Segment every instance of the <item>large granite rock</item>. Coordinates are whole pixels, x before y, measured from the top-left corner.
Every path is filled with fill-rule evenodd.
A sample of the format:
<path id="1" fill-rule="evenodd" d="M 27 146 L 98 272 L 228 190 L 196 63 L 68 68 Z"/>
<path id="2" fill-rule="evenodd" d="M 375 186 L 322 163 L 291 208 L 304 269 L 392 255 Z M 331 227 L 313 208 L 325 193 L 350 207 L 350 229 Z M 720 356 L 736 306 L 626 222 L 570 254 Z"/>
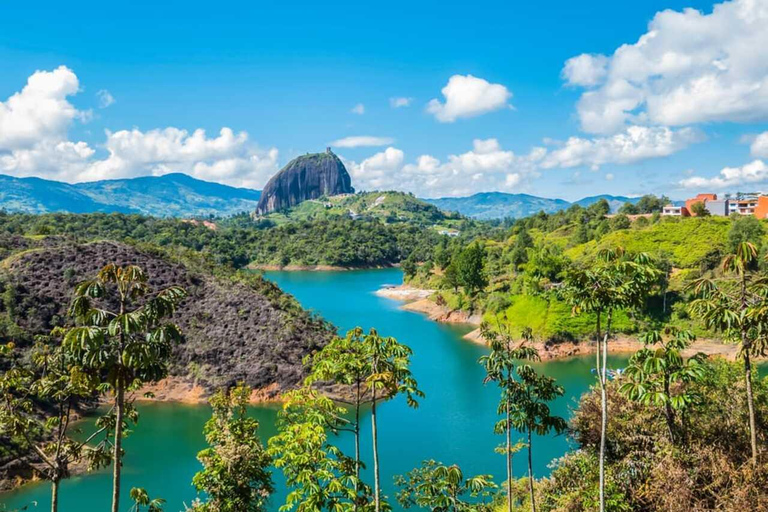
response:
<path id="1" fill-rule="evenodd" d="M 311 154 L 299 157 L 288 163 L 285 167 L 269 180 L 262 192 L 256 211 L 256 215 L 264 215 L 274 211 L 292 207 L 306 200 L 319 198 L 324 195 L 328 196 L 354 192 L 349 174 L 340 159 L 328 148 L 325 153 Z"/>

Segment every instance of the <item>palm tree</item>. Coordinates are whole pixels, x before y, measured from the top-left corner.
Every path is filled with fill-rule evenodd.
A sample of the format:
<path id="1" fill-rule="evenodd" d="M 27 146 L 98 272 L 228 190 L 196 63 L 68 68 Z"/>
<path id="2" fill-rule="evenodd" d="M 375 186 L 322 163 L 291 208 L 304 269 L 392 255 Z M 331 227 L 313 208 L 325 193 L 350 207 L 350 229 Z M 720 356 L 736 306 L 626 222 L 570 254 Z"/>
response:
<path id="1" fill-rule="evenodd" d="M 632 400 L 648 405 L 653 405 L 662 408 L 670 440 L 674 444 L 685 442 L 686 436 L 685 413 L 690 406 L 695 403 L 698 397 L 688 388 L 687 384 L 698 381 L 704 376 L 706 356 L 700 353 L 686 360 L 682 356 L 682 351 L 689 347 L 696 337 L 689 331 L 683 331 L 668 326 L 664 331 L 651 331 L 640 337 L 646 346 L 633 355 L 625 372 L 625 379 L 618 390 Z M 677 413 L 682 415 L 681 426 L 677 425 Z"/>
<path id="2" fill-rule="evenodd" d="M 336 397 L 337 401 L 354 409 L 354 419 L 350 422 L 344 421 L 339 424 L 339 419 L 335 419 L 334 430 L 349 430 L 354 434 L 355 454 L 355 477 L 359 481 L 362 464 L 360 450 L 360 412 L 362 406 L 371 402 L 371 393 L 368 392 L 367 379 L 371 373 L 371 362 L 366 353 L 369 347 L 365 344 L 366 338 L 361 327 L 357 327 L 347 332 L 344 338 L 336 337 L 332 340 L 320 351 L 305 360 L 305 364 L 311 364 L 311 370 L 305 382 L 308 386 L 320 382 L 332 382 L 348 388 L 348 394 Z"/>
<path id="3" fill-rule="evenodd" d="M 536 511 L 533 468 L 532 463 L 532 434 L 545 435 L 553 431 L 559 434 L 565 431 L 567 427 L 566 419 L 552 414 L 547 403 L 564 394 L 563 388 L 555 383 L 555 379 L 547 376 L 538 374 L 529 364 L 517 365 L 516 372 L 519 379 L 512 394 L 512 405 L 511 424 L 517 431 L 527 434 L 528 458 L 529 488 L 532 512 Z"/>
<path id="4" fill-rule="evenodd" d="M 758 258 L 757 248 L 751 242 L 743 242 L 738 245 L 735 253 L 727 256 L 722 263 L 723 277 L 716 279 L 703 277 L 692 283 L 691 288 L 697 298 L 688 306 L 691 312 L 702 318 L 706 327 L 722 333 L 726 339 L 734 341 L 740 345 L 739 355 L 744 364 L 752 459 L 753 464 L 757 462 L 758 451 L 757 434 L 752 383 L 752 365 L 751 358 L 765 354 L 768 347 L 768 280 L 755 272 Z"/>
<path id="5" fill-rule="evenodd" d="M 397 496 L 398 501 L 406 510 L 412 507 L 427 508 L 436 512 L 479 512 L 492 511 L 494 507 L 491 503 L 485 503 L 489 499 L 493 499 L 496 495 L 496 485 L 492 480 L 492 475 L 481 475 L 465 478 L 463 472 L 459 466 L 455 464 L 448 466 L 433 460 L 425 460 L 420 467 L 412 470 L 405 475 L 398 475 L 395 479 L 395 485 L 401 489 Z"/>
<path id="6" fill-rule="evenodd" d="M 38 341 L 30 357 L 32 364 L 28 366 L 13 358 L 11 366 L 0 375 L 0 433 L 11 438 L 22 439 L 40 460 L 42 464 L 33 466 L 37 473 L 51 482 L 51 512 L 58 511 L 59 489 L 61 481 L 70 475 L 70 465 L 85 458 L 91 468 L 99 468 L 109 456 L 104 442 L 90 447 L 91 442 L 105 431 L 105 427 L 98 428 L 83 441 L 77 441 L 71 438 L 70 422 L 73 416 L 72 411 L 83 401 L 92 397 L 98 383 L 76 363 L 59 347 Z M 51 405 L 52 415 L 46 420 L 38 416 L 40 402 Z M 0 346 L 0 356 L 12 355 L 12 346 Z M 10 442 L 8 447 L 12 452 L 16 451 L 17 443 Z M 29 460 L 22 456 L 25 451 L 20 451 L 18 460 Z M 60 328 L 56 328 L 53 333 L 58 333 Z"/>
<path id="7" fill-rule="evenodd" d="M 495 433 L 505 433 L 505 444 L 502 450 L 506 457 L 508 508 L 508 512 L 512 512 L 512 458 L 514 453 L 520 449 L 520 445 L 513 446 L 511 442 L 512 412 L 517 384 L 515 378 L 515 368 L 519 360 L 538 360 L 538 354 L 533 348 L 526 346 L 525 342 L 531 338 L 531 330 L 527 328 L 523 329 L 523 341 L 515 341 L 508 329 L 499 324 L 497 330 L 492 329 L 485 323 L 480 327 L 484 339 L 488 340 L 491 347 L 491 353 L 480 358 L 479 362 L 484 366 L 486 373 L 484 383 L 495 382 L 501 391 L 501 397 L 498 407 L 498 413 L 505 417 L 495 425 Z"/>
<path id="8" fill-rule="evenodd" d="M 366 356 L 370 364 L 371 373 L 366 380 L 366 385 L 371 391 L 371 409 L 372 437 L 374 472 L 374 494 L 375 512 L 381 512 L 380 483 L 380 469 L 378 445 L 377 418 L 377 399 L 389 400 L 400 394 L 404 394 L 410 407 L 419 407 L 416 398 L 424 397 L 424 393 L 418 389 L 418 385 L 410 370 L 410 358 L 413 352 L 409 347 L 400 343 L 394 337 L 381 337 L 375 329 L 371 329 L 363 342 L 367 345 Z"/>
<path id="9" fill-rule="evenodd" d="M 122 441 L 126 418 L 135 415 L 131 400 L 126 401 L 126 391 L 139 388 L 143 383 L 158 381 L 166 376 L 173 343 L 181 340 L 180 331 L 175 324 L 161 322 L 172 315 L 177 305 L 187 295 L 182 287 L 172 286 L 151 296 L 147 276 L 140 267 L 132 265 L 122 267 L 110 263 L 102 269 L 93 280 L 84 282 L 77 286 L 70 312 L 78 324 L 67 332 L 64 338 L 64 347 L 85 366 L 102 372 L 105 384 L 114 394 L 113 408 L 105 422 L 114 426 L 112 463 L 113 473 L 112 512 L 119 512 L 122 457 Z M 113 311 L 104 307 L 109 304 L 117 304 L 117 309 Z"/>
<path id="10" fill-rule="evenodd" d="M 599 456 L 599 492 L 600 512 L 605 512 L 605 456 L 608 410 L 606 384 L 607 386 L 607 363 L 608 343 L 611 333 L 612 322 L 616 311 L 642 307 L 652 288 L 658 283 L 662 273 L 657 269 L 653 259 L 646 253 L 631 254 L 620 248 L 600 250 L 595 261 L 587 268 L 572 268 L 566 274 L 564 295 L 571 304 L 575 313 L 596 314 L 596 368 L 601 396 L 601 436 Z M 605 330 L 601 333 L 601 321 L 604 314 L 606 319 Z"/>

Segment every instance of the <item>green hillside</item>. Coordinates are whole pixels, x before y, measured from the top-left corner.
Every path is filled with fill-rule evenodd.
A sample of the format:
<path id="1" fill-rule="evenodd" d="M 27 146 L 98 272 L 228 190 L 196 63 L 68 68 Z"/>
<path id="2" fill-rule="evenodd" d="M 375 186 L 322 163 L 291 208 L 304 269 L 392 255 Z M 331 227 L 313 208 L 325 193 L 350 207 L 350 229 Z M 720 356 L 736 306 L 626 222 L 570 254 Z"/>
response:
<path id="1" fill-rule="evenodd" d="M 708 254 L 725 251 L 729 229 L 732 223 L 731 219 L 720 217 L 706 217 L 704 218 L 666 218 L 657 223 L 644 227 L 619 230 L 608 234 L 598 240 L 594 240 L 567 249 L 565 254 L 572 259 L 581 260 L 592 257 L 601 249 L 620 246 L 631 252 L 667 253 L 674 266 L 680 268 L 696 268 Z"/>
<path id="2" fill-rule="evenodd" d="M 447 214 L 435 206 L 427 203 L 410 194 L 392 191 L 385 192 L 367 192 L 334 196 L 305 201 L 287 211 L 277 212 L 267 215 L 267 219 L 279 224 L 297 220 L 310 220 L 341 216 L 359 219 L 380 220 L 386 223 L 407 222 L 422 225 L 430 225 L 445 222 L 459 217 L 457 215 Z"/>
<path id="3" fill-rule="evenodd" d="M 679 327 L 693 329 L 698 335 L 711 336 L 685 310 L 690 300 L 688 286 L 695 278 L 719 274 L 722 260 L 739 241 L 751 241 L 761 248 L 761 256 L 768 248 L 768 221 L 759 221 L 752 217 L 706 217 L 686 218 L 664 217 L 657 214 L 632 221 L 625 215 L 607 216 L 608 204 L 586 208 L 577 206 L 551 214 L 542 213 L 516 222 L 501 236 L 478 236 L 440 241 L 429 260 L 420 264 L 404 265 L 407 281 L 416 286 L 436 290 L 435 299 L 451 309 L 461 309 L 483 314 L 485 320 L 492 324 L 502 321 L 516 330 L 529 326 L 536 336 L 544 340 L 582 339 L 588 336 L 593 324 L 585 315 L 575 318 L 560 291 L 568 269 L 590 265 L 601 250 L 622 248 L 629 253 L 647 253 L 653 258 L 665 277 L 657 284 L 643 312 L 631 317 L 618 316 L 613 324 L 617 330 L 629 334 L 639 332 L 661 323 L 670 323 Z M 473 244 L 478 244 L 483 248 L 473 264 L 471 256 Z M 482 267 L 474 276 L 470 270 L 473 265 Z M 760 266 L 768 266 L 762 255 Z"/>

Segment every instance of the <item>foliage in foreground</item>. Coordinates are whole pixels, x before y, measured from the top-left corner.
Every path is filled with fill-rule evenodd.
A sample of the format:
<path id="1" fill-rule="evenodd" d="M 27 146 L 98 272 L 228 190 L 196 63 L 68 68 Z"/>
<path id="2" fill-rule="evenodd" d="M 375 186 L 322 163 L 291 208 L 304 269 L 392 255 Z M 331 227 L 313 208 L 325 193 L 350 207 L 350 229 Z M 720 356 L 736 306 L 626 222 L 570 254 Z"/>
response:
<path id="1" fill-rule="evenodd" d="M 198 501 L 191 509 L 197 512 L 259 512 L 265 509 L 267 500 L 274 489 L 270 471 L 271 458 L 263 447 L 258 434 L 259 424 L 257 420 L 248 416 L 247 407 L 251 394 L 251 388 L 242 384 L 228 391 L 219 391 L 210 400 L 213 414 L 204 427 L 205 438 L 210 447 L 198 452 L 198 459 L 204 468 L 193 477 L 193 484 L 197 491 L 206 493 L 205 502 Z"/>
<path id="2" fill-rule="evenodd" d="M 680 384 L 688 394 L 700 397 L 687 410 L 685 441 L 671 442 L 664 413 L 658 408 L 632 399 L 619 392 L 621 381 L 610 381 L 607 389 L 611 405 L 607 439 L 606 510 L 650 512 L 654 511 L 677 512 L 720 510 L 729 511 L 768 510 L 768 461 L 763 454 L 756 465 L 750 464 L 751 452 L 746 396 L 743 392 L 743 368 L 738 364 L 716 359 L 707 362 L 705 378 Z M 571 421 L 572 435 L 581 448 L 556 461 L 551 476 L 538 482 L 537 491 L 543 511 L 586 511 L 595 509 L 598 483 L 597 458 L 600 436 L 600 399 L 598 391 L 594 390 L 583 397 Z M 754 382 L 755 403 L 759 419 L 760 444 L 765 444 L 768 430 L 768 378 Z"/>

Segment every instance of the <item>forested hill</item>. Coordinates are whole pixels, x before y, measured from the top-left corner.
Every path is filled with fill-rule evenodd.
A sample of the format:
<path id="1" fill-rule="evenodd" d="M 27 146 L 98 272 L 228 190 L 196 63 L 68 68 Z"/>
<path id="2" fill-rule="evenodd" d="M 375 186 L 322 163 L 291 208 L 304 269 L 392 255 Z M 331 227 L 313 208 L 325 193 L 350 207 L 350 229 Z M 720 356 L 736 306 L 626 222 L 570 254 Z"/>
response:
<path id="1" fill-rule="evenodd" d="M 38 213 L 57 212 L 85 213 L 100 212 L 136 213 L 163 217 L 181 217 L 226 216 L 255 209 L 260 196 L 259 191 L 228 186 L 196 179 L 184 174 L 177 173 L 156 177 L 144 177 L 71 184 L 35 178 L 18 178 L 0 175 L 0 208 L 8 212 Z"/>
<path id="2" fill-rule="evenodd" d="M 75 285 L 87 279 L 92 279 L 101 268 L 109 263 L 138 265 L 148 274 L 150 286 L 155 292 L 175 284 L 184 287 L 190 295 L 177 310 L 173 319 L 181 327 L 183 342 L 174 348 L 171 364 L 171 375 L 190 385 L 199 385 L 207 391 L 230 386 L 242 381 L 257 389 L 265 389 L 274 395 L 299 383 L 303 374 L 302 358 L 327 342 L 332 334 L 332 326 L 302 310 L 297 301 L 270 282 L 254 274 L 229 271 L 190 251 L 167 251 L 151 245 L 132 245 L 110 241 L 78 242 L 62 237 L 25 237 L 4 234 L 0 239 L 2 258 L 0 262 L 0 338 L 14 341 L 22 350 L 31 345 L 35 336 L 49 334 L 53 327 L 72 323 L 67 311 L 72 299 Z"/>
<path id="3" fill-rule="evenodd" d="M 354 194 L 344 194 L 305 201 L 291 208 L 269 214 L 266 218 L 276 223 L 281 224 L 289 221 L 346 217 L 358 220 L 377 220 L 387 223 L 409 223 L 419 225 L 429 225 L 442 224 L 447 227 L 451 225 L 450 220 L 458 220 L 462 217 L 456 213 L 451 214 L 408 193 L 393 191 L 373 191 Z"/>
<path id="4" fill-rule="evenodd" d="M 602 195 L 587 197 L 572 203 L 561 199 L 551 199 L 525 194 L 513 194 L 498 192 L 485 192 L 466 197 L 451 197 L 423 200 L 445 211 L 454 211 L 466 216 L 482 220 L 512 218 L 522 218 L 534 215 L 540 212 L 551 213 L 566 209 L 575 204 L 585 208 L 603 199 L 607 201 L 611 212 L 616 211 L 627 202 L 634 203 L 641 199 L 622 196 Z"/>

